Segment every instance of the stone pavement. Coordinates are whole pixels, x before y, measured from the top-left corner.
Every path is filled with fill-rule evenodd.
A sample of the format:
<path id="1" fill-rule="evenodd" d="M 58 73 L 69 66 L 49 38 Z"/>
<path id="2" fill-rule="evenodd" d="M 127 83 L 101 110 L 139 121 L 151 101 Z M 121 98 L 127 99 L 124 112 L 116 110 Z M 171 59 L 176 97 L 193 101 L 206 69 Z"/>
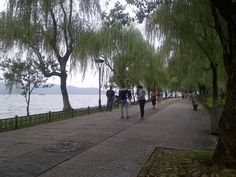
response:
<path id="1" fill-rule="evenodd" d="M 136 177 L 139 172 L 154 150 L 157 146 L 162 147 L 182 149 L 210 149 L 214 148 L 216 142 L 213 136 L 210 135 L 208 129 L 209 125 L 208 121 L 209 117 L 201 108 L 197 111 L 193 111 L 192 103 L 186 100 L 174 99 L 167 99 L 157 106 L 158 110 L 152 110 L 151 102 L 145 105 L 145 120 L 139 120 L 139 106 L 133 106 L 129 108 L 129 113 L 130 117 L 127 121 L 120 118 L 120 110 L 116 109 L 111 112 L 104 112 L 92 114 L 81 117 L 45 124 L 9 132 L 0 133 L 0 177 L 100 177 Z"/>

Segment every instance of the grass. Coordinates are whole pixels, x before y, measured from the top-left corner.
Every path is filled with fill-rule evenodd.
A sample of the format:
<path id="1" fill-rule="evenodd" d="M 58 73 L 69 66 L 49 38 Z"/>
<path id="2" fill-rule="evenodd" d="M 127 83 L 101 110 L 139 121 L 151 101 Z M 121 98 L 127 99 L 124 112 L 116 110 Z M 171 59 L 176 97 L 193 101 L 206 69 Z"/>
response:
<path id="1" fill-rule="evenodd" d="M 213 101 L 212 97 L 209 97 L 206 99 L 199 98 L 198 101 L 199 102 L 200 102 L 201 104 L 201 106 L 202 104 L 206 111 L 209 111 L 210 109 L 213 105 Z M 223 104 L 224 105 L 225 104 L 225 100 L 224 98 L 221 102 L 221 98 L 219 96 L 217 104 L 220 104 L 218 105 Z"/>
<path id="2" fill-rule="evenodd" d="M 236 168 L 232 169 L 223 168 L 216 166 L 207 166 L 207 162 L 211 157 L 214 151 L 204 150 L 176 150 L 172 149 L 156 148 L 152 155 L 146 164 L 139 173 L 138 177 L 199 177 L 205 176 L 208 177 L 236 177 Z"/>
<path id="3" fill-rule="evenodd" d="M 206 103 L 209 107 L 213 106 L 213 98 L 212 97 L 208 97 Z M 221 98 L 219 97 L 217 101 L 217 104 L 222 104 L 226 103 L 225 102 L 225 98 L 223 101 L 222 99 L 222 103 L 221 102 Z"/>

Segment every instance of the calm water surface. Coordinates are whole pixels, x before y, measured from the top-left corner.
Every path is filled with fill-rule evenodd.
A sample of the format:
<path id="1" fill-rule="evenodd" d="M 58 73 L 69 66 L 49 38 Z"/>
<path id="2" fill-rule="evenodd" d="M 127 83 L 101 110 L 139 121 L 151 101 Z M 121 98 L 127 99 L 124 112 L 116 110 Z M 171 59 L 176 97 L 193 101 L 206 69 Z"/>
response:
<path id="1" fill-rule="evenodd" d="M 21 95 L 0 95 L 0 119 L 9 118 L 16 116 L 14 115 L 22 116 L 26 115 L 26 103 L 24 97 Z M 62 100 L 62 96 L 60 95 L 39 95 L 33 94 L 35 95 L 31 95 L 30 112 L 30 114 L 47 113 L 45 112 L 54 111 L 61 111 L 63 106 Z M 90 107 L 99 105 L 98 104 L 98 95 L 69 95 L 70 102 L 72 107 L 75 108 L 81 108 L 90 106 Z M 106 104 L 106 97 L 105 95 L 101 95 L 101 104 L 104 105 Z"/>

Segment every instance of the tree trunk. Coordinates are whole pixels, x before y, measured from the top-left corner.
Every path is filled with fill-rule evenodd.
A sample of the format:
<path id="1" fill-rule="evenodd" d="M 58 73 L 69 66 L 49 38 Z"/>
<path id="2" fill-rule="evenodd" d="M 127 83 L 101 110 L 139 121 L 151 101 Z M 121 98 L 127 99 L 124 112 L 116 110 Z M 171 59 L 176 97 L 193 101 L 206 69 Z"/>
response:
<path id="1" fill-rule="evenodd" d="M 29 102 L 27 102 L 27 106 L 26 110 L 27 112 L 27 116 L 31 115 L 29 113 Z"/>
<path id="2" fill-rule="evenodd" d="M 219 11 L 222 16 L 223 16 L 227 23 L 229 38 L 227 41 L 221 40 L 224 51 L 224 59 L 225 67 L 227 74 L 228 78 L 226 88 L 226 97 L 225 106 L 219 122 L 220 131 L 219 138 L 215 151 L 213 155 L 213 162 L 220 164 L 226 165 L 231 162 L 236 163 L 236 2 L 230 1 L 225 2 L 217 0 L 219 1 L 211 1 Z M 219 37 L 225 35 L 218 30 Z M 228 48 L 224 48 L 224 46 L 229 46 Z"/>
<path id="3" fill-rule="evenodd" d="M 132 89 L 132 96 L 135 104 L 136 101 L 135 96 L 134 87 L 132 87 L 131 91 Z"/>
<path id="4" fill-rule="evenodd" d="M 230 76 L 228 81 L 227 84 L 226 97 L 225 106 L 222 114 L 220 120 L 219 125 L 220 129 L 220 133 L 216 149 L 215 150 L 213 157 L 213 162 L 215 162 L 219 164 L 223 164 L 225 165 L 233 161 L 236 163 L 236 57 L 234 53 L 234 63 L 232 75 Z M 236 52 L 236 47 L 235 50 Z"/>
<path id="5" fill-rule="evenodd" d="M 29 110 L 30 104 L 30 100 L 31 96 L 30 98 L 31 94 L 28 92 L 26 92 L 25 98 L 27 106 L 26 108 L 27 116 L 31 115 L 30 114 Z M 29 89 L 30 89 L 30 88 L 29 87 Z"/>
<path id="6" fill-rule="evenodd" d="M 63 70 L 60 77 L 61 81 L 60 88 L 61 88 L 61 92 L 63 100 L 63 111 L 71 110 L 72 108 L 70 104 L 67 90 L 67 73 L 64 71 Z"/>
<path id="7" fill-rule="evenodd" d="M 198 83 L 199 91 L 199 95 L 201 99 L 206 100 L 207 95 L 206 86 L 204 84 Z"/>
<path id="8" fill-rule="evenodd" d="M 217 75 L 217 65 L 212 62 L 211 61 L 210 65 L 212 72 L 212 81 L 213 95 L 212 94 L 213 98 L 213 105 L 216 105 L 217 103 L 218 97 L 218 93 L 217 78 L 218 80 Z"/>

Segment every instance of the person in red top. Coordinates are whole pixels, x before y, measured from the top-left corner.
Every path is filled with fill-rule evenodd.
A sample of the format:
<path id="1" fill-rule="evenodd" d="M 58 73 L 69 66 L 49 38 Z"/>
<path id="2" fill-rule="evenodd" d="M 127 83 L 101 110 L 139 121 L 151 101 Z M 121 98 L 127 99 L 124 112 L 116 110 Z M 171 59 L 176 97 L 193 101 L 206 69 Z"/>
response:
<path id="1" fill-rule="evenodd" d="M 156 92 L 154 91 L 152 92 L 151 93 L 151 99 L 153 108 L 155 111 L 156 99 Z"/>
<path id="2" fill-rule="evenodd" d="M 158 104 L 161 104 L 162 98 L 162 94 L 159 90 L 157 93 L 158 98 L 157 98 L 158 100 Z"/>

